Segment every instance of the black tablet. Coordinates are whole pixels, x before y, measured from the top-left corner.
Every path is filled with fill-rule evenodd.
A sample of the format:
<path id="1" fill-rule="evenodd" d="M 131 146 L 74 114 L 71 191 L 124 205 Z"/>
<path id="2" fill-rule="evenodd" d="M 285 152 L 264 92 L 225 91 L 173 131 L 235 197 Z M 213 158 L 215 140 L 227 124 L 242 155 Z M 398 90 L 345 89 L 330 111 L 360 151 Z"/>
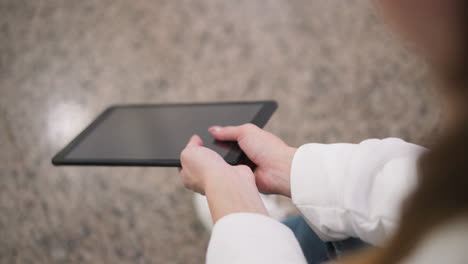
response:
<path id="1" fill-rule="evenodd" d="M 161 166 L 180 167 L 180 154 L 192 135 L 197 134 L 202 138 L 205 146 L 217 152 L 230 164 L 238 164 L 243 157 L 243 153 L 235 142 L 221 142 L 214 139 L 207 131 L 210 126 L 215 125 L 223 126 L 250 123 L 263 127 L 277 108 L 277 103 L 273 101 L 257 101 L 253 102 L 192 103 L 188 104 L 123 105 L 113 106 L 106 110 L 70 143 L 51 160 L 54 165 L 91 165 L 114 166 Z"/>

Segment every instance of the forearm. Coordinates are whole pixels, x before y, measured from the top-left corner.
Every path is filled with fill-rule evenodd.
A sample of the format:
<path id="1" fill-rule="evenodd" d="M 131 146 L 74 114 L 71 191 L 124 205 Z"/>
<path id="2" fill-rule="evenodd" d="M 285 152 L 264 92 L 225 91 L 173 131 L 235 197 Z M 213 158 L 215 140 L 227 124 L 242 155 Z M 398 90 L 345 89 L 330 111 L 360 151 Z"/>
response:
<path id="1" fill-rule="evenodd" d="M 298 149 L 293 147 L 289 147 L 286 149 L 288 150 L 283 153 L 284 156 L 280 159 L 284 162 L 278 162 L 280 169 L 281 175 L 277 177 L 278 181 L 278 189 L 277 194 L 285 196 L 289 198 L 291 198 L 290 172 L 291 172 L 292 161 L 297 150 Z"/>
<path id="2" fill-rule="evenodd" d="M 213 221 L 215 222 L 224 216 L 234 213 L 238 213 L 242 212 L 249 213 L 257 213 L 265 215 L 268 215 L 267 211 L 262 201 L 254 180 L 244 175 L 233 175 L 229 177 L 212 177 L 212 180 L 206 184 L 205 191 Z"/>
<path id="3" fill-rule="evenodd" d="M 401 202 L 417 183 L 417 161 L 420 155 L 426 150 L 422 147 L 393 138 L 381 140 L 367 140 L 357 144 L 308 144 L 301 147 L 294 157 L 291 174 L 292 197 L 295 204 L 309 221 L 316 232 L 323 240 L 332 240 L 343 239 L 350 236 L 358 237 L 367 242 L 378 245 L 385 241 L 391 234 L 397 224 Z"/>

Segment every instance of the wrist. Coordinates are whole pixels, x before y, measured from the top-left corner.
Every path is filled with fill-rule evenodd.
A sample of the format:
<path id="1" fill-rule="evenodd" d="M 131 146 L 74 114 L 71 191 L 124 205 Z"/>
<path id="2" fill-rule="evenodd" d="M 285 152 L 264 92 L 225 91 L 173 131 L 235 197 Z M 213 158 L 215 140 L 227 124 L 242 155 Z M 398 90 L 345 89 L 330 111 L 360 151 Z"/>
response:
<path id="1" fill-rule="evenodd" d="M 237 173 L 235 170 L 231 169 L 236 167 L 228 166 L 225 170 L 219 171 L 214 174 L 211 171 L 206 174 L 210 176 L 205 179 L 204 189 L 206 193 L 215 193 L 223 189 L 235 189 L 249 186 L 254 185 L 255 187 L 255 179 L 253 175 L 246 173 Z"/>
<path id="2" fill-rule="evenodd" d="M 285 150 L 286 156 L 284 159 L 282 178 L 282 181 L 279 187 L 279 194 L 290 198 L 291 196 L 291 183 L 290 185 L 291 179 L 291 172 L 292 162 L 295 154 L 297 150 L 297 148 L 292 147 L 288 147 L 286 151 Z"/>
<path id="3" fill-rule="evenodd" d="M 259 194 L 253 175 L 249 175 L 245 173 L 235 173 L 231 170 L 225 174 L 215 175 L 219 177 L 214 177 L 212 181 L 206 182 L 205 191 L 213 221 L 214 222 L 226 215 L 234 213 L 246 212 L 253 213 L 268 214 Z"/>

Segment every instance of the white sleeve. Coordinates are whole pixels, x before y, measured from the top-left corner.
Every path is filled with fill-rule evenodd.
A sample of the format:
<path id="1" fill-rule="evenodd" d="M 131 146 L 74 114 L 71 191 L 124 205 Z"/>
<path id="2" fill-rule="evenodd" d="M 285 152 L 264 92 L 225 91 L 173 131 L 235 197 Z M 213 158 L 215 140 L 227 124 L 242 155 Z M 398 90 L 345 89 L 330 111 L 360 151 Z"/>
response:
<path id="1" fill-rule="evenodd" d="M 206 258 L 206 263 L 211 264 L 245 264 L 254 263 L 259 264 L 263 263 L 274 264 L 286 263 L 297 264 L 307 264 L 299 244 L 293 233 L 288 227 L 272 218 L 263 215 L 250 213 L 235 213 L 223 217 L 217 221 L 213 228 Z"/>
<path id="2" fill-rule="evenodd" d="M 372 139 L 363 141 L 359 144 L 305 144 L 298 149 L 293 159 L 291 171 L 291 189 L 293 201 L 316 233 L 325 241 L 338 240 L 350 237 L 357 237 L 371 244 L 380 245 L 389 237 L 396 227 L 399 216 L 399 209 L 402 201 L 417 183 L 417 160 L 426 149 L 393 137 L 382 140 Z"/>

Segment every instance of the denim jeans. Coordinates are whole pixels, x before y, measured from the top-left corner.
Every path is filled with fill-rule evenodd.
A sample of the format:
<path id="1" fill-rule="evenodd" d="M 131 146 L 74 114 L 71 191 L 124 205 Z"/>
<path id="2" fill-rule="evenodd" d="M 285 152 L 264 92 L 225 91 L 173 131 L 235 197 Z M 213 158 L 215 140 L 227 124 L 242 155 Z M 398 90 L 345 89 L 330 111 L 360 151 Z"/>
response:
<path id="1" fill-rule="evenodd" d="M 350 238 L 341 241 L 325 242 L 322 241 L 309 226 L 302 216 L 295 216 L 287 219 L 283 222 L 286 225 L 292 230 L 298 240 L 307 261 L 310 264 L 320 263 L 338 258 L 343 254 L 369 246 L 369 245 L 357 238 Z"/>

